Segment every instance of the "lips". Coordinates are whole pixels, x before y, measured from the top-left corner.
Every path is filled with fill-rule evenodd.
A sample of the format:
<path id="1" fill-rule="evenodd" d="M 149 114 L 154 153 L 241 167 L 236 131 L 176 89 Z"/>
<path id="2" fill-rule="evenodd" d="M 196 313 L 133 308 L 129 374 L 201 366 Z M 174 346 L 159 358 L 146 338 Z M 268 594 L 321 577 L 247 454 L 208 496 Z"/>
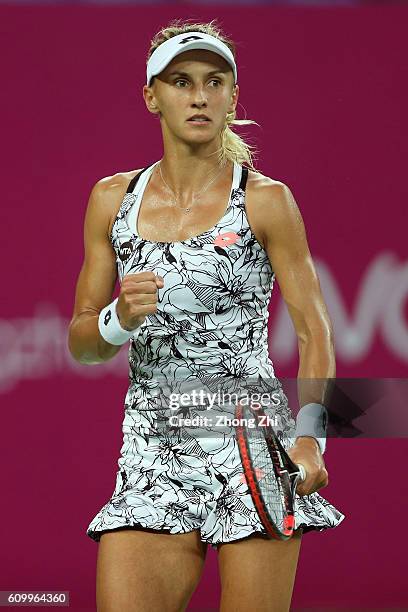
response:
<path id="1" fill-rule="evenodd" d="M 210 120 L 206 115 L 198 114 L 196 114 L 188 119 L 187 121 L 192 122 L 198 122 L 202 123 L 209 122 Z"/>

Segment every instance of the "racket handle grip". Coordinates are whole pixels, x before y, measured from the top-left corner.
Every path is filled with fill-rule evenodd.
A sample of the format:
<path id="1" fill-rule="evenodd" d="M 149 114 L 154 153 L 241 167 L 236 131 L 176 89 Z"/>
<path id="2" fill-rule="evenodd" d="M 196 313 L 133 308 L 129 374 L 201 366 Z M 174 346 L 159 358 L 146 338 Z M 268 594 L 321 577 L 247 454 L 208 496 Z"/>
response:
<path id="1" fill-rule="evenodd" d="M 302 482 L 305 481 L 306 477 L 306 471 L 303 465 L 301 464 L 297 464 L 298 470 L 299 468 L 300 475 L 300 479 Z"/>

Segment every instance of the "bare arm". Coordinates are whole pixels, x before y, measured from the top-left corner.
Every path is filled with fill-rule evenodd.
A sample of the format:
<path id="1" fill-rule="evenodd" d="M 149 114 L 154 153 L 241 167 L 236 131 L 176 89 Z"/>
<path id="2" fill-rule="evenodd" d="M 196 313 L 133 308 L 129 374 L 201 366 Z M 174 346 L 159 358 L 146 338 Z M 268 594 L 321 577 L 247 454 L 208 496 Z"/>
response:
<path id="1" fill-rule="evenodd" d="M 99 313 L 107 304 L 111 302 L 117 276 L 115 254 L 108 236 L 109 224 L 115 209 L 119 204 L 118 200 L 123 194 L 125 187 L 121 185 L 115 177 L 108 177 L 97 182 L 91 191 L 86 212 L 84 226 L 84 261 L 77 282 L 73 315 L 69 326 L 68 339 L 69 349 L 74 359 L 84 364 L 95 364 L 107 361 L 116 355 L 121 347 L 112 345 L 104 340 L 100 334 L 98 327 L 98 319 Z"/>
<path id="2" fill-rule="evenodd" d="M 293 323 L 298 340 L 299 357 L 298 384 L 299 402 L 301 406 L 310 403 L 326 404 L 330 381 L 335 377 L 335 354 L 332 324 L 323 298 L 319 281 L 308 246 L 303 220 L 296 202 L 289 188 L 283 183 L 264 178 L 259 188 L 263 222 L 265 247 Z M 301 463 L 306 467 L 307 478 L 298 488 L 298 493 L 302 495 L 314 492 L 328 484 L 328 474 L 316 439 L 308 436 L 296 438 L 295 445 L 288 451 L 294 463 Z"/>
<path id="3" fill-rule="evenodd" d="M 298 378 L 302 380 L 313 379 L 323 380 L 334 378 L 336 369 L 333 330 L 332 325 L 322 293 L 319 281 L 308 245 L 303 220 L 295 200 L 289 188 L 281 182 L 272 181 L 262 186 L 263 221 L 266 250 L 295 329 L 298 340 L 299 358 Z M 313 401 L 324 403 L 324 390 L 322 386 L 305 384 L 300 391 L 300 405 Z"/>

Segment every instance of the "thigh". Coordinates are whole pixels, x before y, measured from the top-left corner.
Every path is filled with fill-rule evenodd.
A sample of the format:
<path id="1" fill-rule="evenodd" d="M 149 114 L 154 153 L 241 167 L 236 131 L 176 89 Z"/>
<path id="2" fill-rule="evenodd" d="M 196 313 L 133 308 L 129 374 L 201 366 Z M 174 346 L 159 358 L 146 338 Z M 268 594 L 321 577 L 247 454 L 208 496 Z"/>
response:
<path id="1" fill-rule="evenodd" d="M 144 529 L 119 529 L 102 534 L 98 548 L 96 590 L 97 610 L 102 612 L 180 612 L 184 610 L 200 578 L 206 557 L 207 544 L 201 541 L 199 529 L 182 535 Z"/>
<path id="2" fill-rule="evenodd" d="M 255 535 L 233 542 L 218 545 L 218 559 L 222 589 L 220 612 L 246 612 L 251 609 L 260 612 L 289 612 L 301 541 L 302 530 L 298 529 L 290 540 L 285 541 L 263 538 Z"/>

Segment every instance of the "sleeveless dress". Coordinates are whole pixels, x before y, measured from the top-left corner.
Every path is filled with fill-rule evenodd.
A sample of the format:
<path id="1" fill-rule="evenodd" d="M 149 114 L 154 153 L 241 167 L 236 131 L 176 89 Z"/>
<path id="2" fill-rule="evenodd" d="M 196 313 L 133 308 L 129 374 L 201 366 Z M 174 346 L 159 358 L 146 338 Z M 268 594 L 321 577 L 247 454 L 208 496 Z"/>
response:
<path id="1" fill-rule="evenodd" d="M 239 451 L 232 427 L 225 427 L 214 434 L 214 427 L 201 426 L 201 435 L 195 435 L 194 428 L 186 428 L 178 435 L 159 426 L 163 398 L 174 392 L 179 394 L 197 382 L 215 389 L 213 383 L 228 382 L 230 390 L 244 381 L 256 380 L 256 388 L 277 392 L 281 400 L 274 412 L 278 425 L 275 429 L 286 450 L 294 444 L 295 421 L 269 355 L 267 338 L 268 306 L 275 278 L 268 256 L 249 226 L 245 206 L 245 192 L 248 170 L 235 162 L 229 200 L 224 215 L 215 226 L 195 237 L 175 242 L 157 242 L 143 239 L 137 233 L 137 218 L 144 191 L 154 168 L 160 162 L 154 162 L 131 180 L 113 224 L 110 237 L 115 252 L 119 281 L 126 275 L 150 270 L 164 278 L 164 287 L 158 289 L 157 312 L 146 317 L 137 336 L 131 338 L 129 348 L 129 385 L 124 402 L 123 439 L 113 495 L 92 520 L 85 533 L 98 543 L 103 532 L 119 529 L 163 530 L 174 534 L 200 529 L 201 540 L 212 545 L 241 539 L 256 532 L 261 536 L 268 537 L 255 509 L 243 475 Z M 336 527 L 346 516 L 316 492 L 305 496 L 296 495 L 295 528 L 302 527 L 304 532 Z M 194 402 L 182 409 L 189 414 Z"/>

